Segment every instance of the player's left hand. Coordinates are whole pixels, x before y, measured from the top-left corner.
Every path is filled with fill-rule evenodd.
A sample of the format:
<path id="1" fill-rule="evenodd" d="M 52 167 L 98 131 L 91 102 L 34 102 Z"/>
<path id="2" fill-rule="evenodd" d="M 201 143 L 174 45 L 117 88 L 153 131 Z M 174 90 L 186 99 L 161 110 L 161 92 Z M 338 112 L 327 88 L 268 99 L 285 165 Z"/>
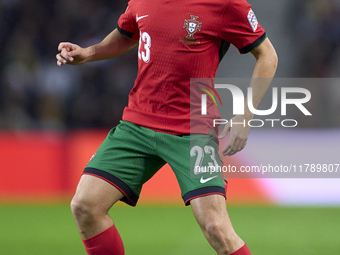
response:
<path id="1" fill-rule="evenodd" d="M 245 147 L 248 137 L 250 130 L 250 128 L 248 124 L 248 120 L 243 116 L 235 116 L 228 122 L 222 131 L 219 135 L 218 138 L 220 139 L 224 138 L 230 131 L 230 137 L 225 149 L 222 152 L 223 156 L 231 156 L 240 151 Z M 240 123 L 238 124 L 234 124 L 231 127 L 231 120 L 232 122 L 233 123 Z M 245 123 L 245 125 L 242 124 Z"/>

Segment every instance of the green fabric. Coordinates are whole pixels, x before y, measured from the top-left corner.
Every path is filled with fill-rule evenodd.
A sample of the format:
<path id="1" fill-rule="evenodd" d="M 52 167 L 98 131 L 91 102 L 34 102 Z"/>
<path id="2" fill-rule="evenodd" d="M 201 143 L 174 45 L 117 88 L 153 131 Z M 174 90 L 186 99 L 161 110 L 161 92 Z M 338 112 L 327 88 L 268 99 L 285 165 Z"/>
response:
<path id="1" fill-rule="evenodd" d="M 218 145 L 215 138 L 208 135 L 198 134 L 179 136 L 154 131 L 126 121 L 121 121 L 121 123 L 110 131 L 107 137 L 97 151 L 86 167 L 98 169 L 106 172 L 118 178 L 130 187 L 137 196 L 139 196 L 143 184 L 151 178 L 164 164 L 168 163 L 174 172 L 178 181 L 183 196 L 188 192 L 200 188 L 214 186 L 225 187 L 221 173 L 202 173 L 194 174 L 195 165 L 199 160 L 202 167 L 217 163 L 221 167 L 220 156 L 217 154 L 218 150 Z M 201 184 L 201 177 L 207 178 L 217 176 L 219 176 Z M 216 156 L 212 154 L 211 147 L 216 152 Z M 205 153 L 199 157 L 198 151 Z"/>

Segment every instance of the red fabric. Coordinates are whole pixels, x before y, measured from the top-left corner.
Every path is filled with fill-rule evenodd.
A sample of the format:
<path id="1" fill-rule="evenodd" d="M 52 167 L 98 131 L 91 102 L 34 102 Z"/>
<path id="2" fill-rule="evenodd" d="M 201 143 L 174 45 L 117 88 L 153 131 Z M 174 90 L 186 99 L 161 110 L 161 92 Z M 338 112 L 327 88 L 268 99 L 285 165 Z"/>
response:
<path id="1" fill-rule="evenodd" d="M 84 240 L 83 241 L 85 248 L 86 251 L 88 255 L 123 255 L 125 254 L 124 247 L 122 240 L 115 226 L 113 224 L 113 226 L 95 236 L 88 239 Z"/>
<path id="2" fill-rule="evenodd" d="M 229 255 L 251 255 L 251 253 L 249 249 L 246 244 L 238 250 L 231 254 Z"/>
<path id="3" fill-rule="evenodd" d="M 220 34 L 223 39 L 233 44 L 236 48 L 240 50 L 245 47 L 251 44 L 256 40 L 263 35 L 264 31 L 260 24 L 257 24 L 256 32 L 255 30 L 254 32 L 249 20 L 248 19 L 248 15 L 251 10 L 251 5 L 244 0 L 228 0 L 223 13 L 223 18 L 221 24 L 221 32 Z"/>
<path id="4" fill-rule="evenodd" d="M 246 47 L 253 48 L 252 44 L 264 35 L 264 29 L 258 24 L 254 32 L 247 16 L 251 10 L 251 5 L 244 0 L 190 0 L 182 1 L 180 9 L 177 1 L 149 0 L 130 0 L 128 8 L 118 21 L 119 30 L 123 35 L 133 39 L 139 39 L 138 60 L 138 72 L 134 86 L 129 95 L 129 102 L 123 113 L 123 120 L 131 122 L 154 130 L 172 134 L 207 133 L 213 130 L 212 120 L 204 124 L 204 132 L 199 128 L 195 130 L 190 129 L 191 106 L 195 106 L 199 121 L 207 122 L 201 115 L 200 105 L 202 90 L 190 87 L 190 78 L 214 78 L 220 61 L 222 41 L 231 43 L 240 50 Z M 220 119 L 217 107 L 209 96 L 207 104 L 212 119 Z M 197 107 L 190 102 L 190 98 L 197 98 Z M 214 110 L 209 108 L 214 106 Z"/>

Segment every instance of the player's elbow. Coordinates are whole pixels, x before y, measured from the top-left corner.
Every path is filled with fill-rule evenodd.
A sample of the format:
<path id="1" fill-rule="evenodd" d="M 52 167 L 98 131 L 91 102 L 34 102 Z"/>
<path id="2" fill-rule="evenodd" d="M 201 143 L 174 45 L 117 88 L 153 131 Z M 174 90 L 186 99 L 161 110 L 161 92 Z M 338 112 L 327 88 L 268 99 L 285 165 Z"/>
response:
<path id="1" fill-rule="evenodd" d="M 271 43 L 268 38 L 258 47 L 258 48 L 253 51 L 252 52 L 252 53 L 256 59 L 258 65 L 262 71 L 261 77 L 273 77 L 276 71 L 278 64 L 278 56 L 275 49 Z"/>

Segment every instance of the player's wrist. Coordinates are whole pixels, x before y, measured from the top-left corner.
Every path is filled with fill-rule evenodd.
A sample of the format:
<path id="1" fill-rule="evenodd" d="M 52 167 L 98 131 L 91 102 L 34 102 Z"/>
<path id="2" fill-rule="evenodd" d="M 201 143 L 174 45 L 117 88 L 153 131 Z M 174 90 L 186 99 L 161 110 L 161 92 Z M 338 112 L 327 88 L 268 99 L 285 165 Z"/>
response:
<path id="1" fill-rule="evenodd" d="M 252 113 L 249 109 L 247 104 L 245 107 L 244 116 L 243 114 L 244 119 L 246 119 L 248 121 L 254 118 L 254 113 Z"/>
<path id="2" fill-rule="evenodd" d="M 251 121 L 254 117 L 254 114 L 249 111 L 249 113 L 245 113 L 245 119 L 249 121 L 250 119 Z"/>
<path id="3" fill-rule="evenodd" d="M 84 60 L 84 62 L 82 63 L 94 61 L 95 51 L 94 47 L 92 46 L 88 46 L 90 47 L 84 48 L 85 55 Z"/>
<path id="4" fill-rule="evenodd" d="M 246 112 L 242 115 L 236 115 L 235 117 L 239 119 L 246 120 L 244 121 L 249 121 L 253 119 L 254 118 L 254 114 L 249 111 L 250 112 Z"/>

